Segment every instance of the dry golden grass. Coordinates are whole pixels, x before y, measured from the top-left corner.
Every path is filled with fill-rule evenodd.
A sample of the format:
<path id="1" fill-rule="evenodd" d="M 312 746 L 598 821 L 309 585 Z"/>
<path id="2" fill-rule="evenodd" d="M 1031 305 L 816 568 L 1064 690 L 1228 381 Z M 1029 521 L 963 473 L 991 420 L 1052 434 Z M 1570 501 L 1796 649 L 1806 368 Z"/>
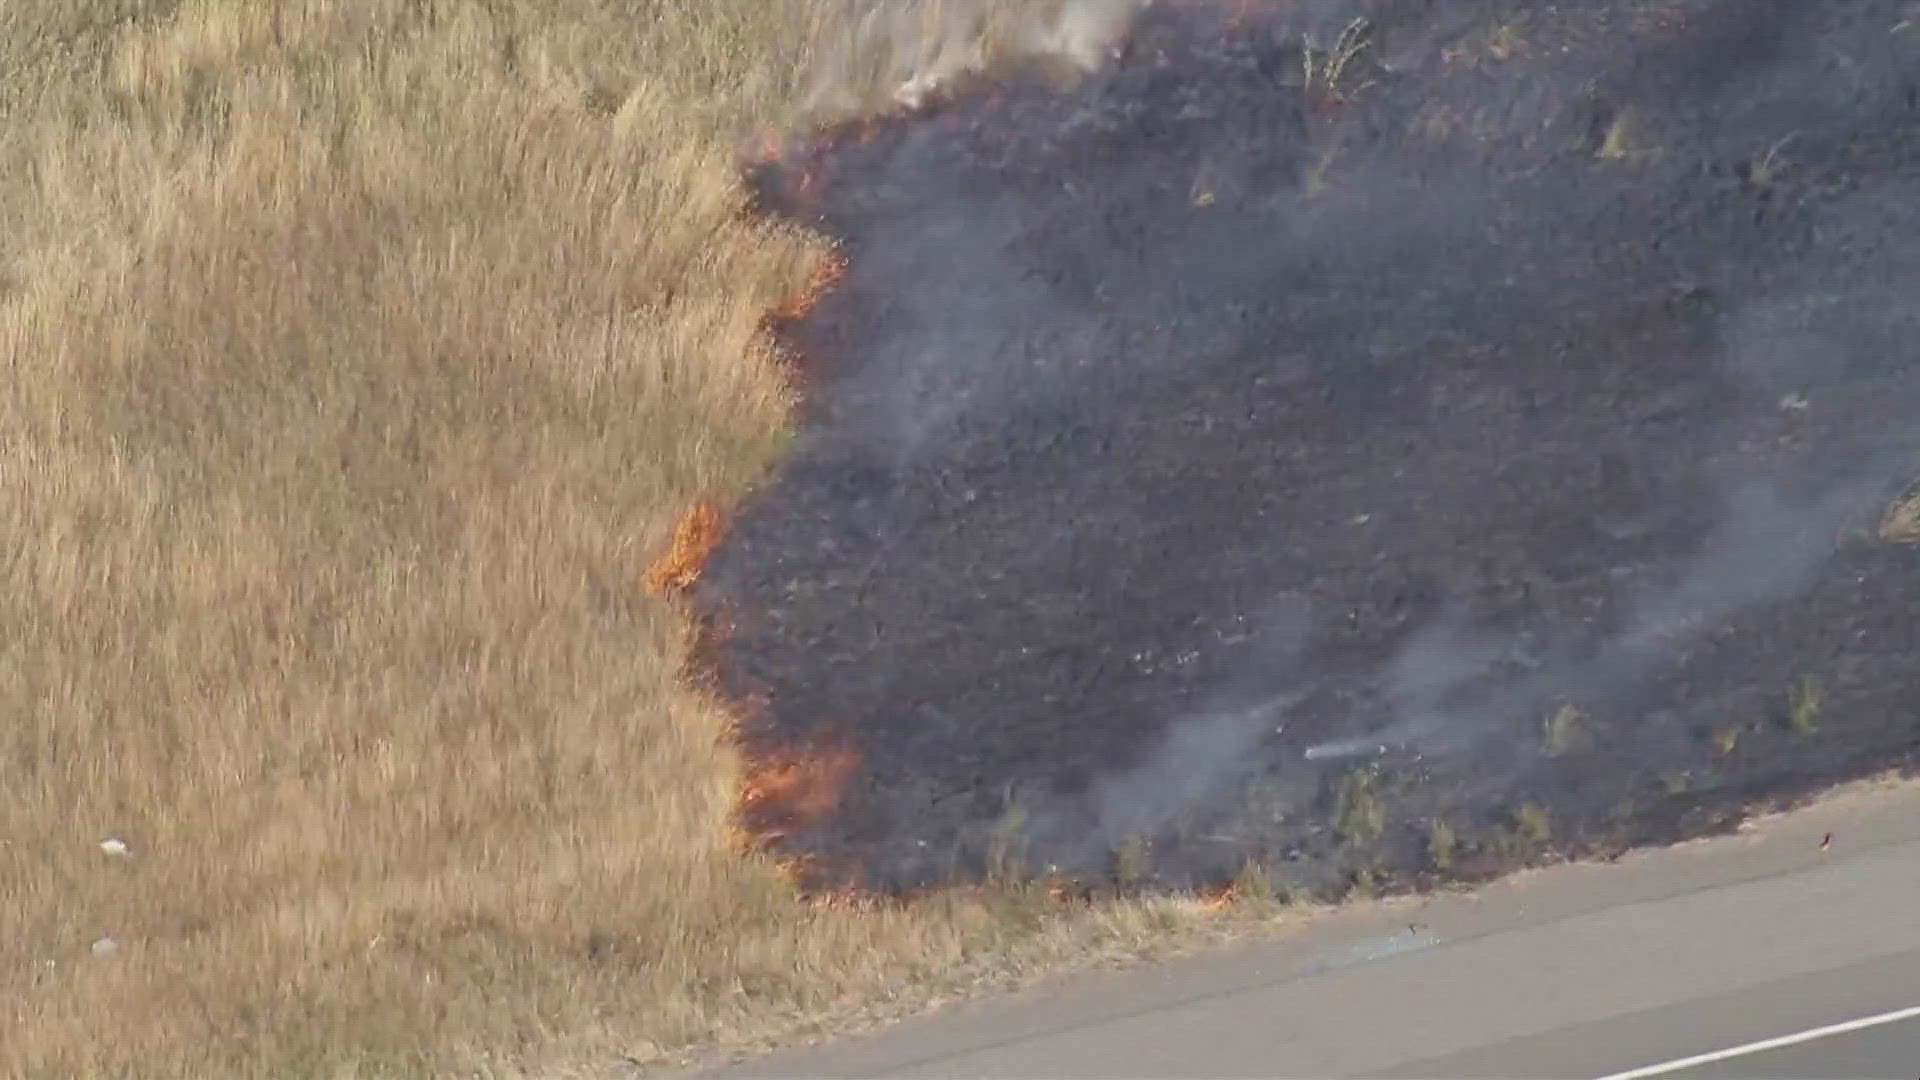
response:
<path id="1" fill-rule="evenodd" d="M 0 1071 L 13 1076 L 443 1075 L 454 1069 L 577 1073 L 802 1033 L 1108 950 L 1165 947 L 1184 909 L 1164 903 L 1057 912 L 1007 897 L 948 897 L 902 911 L 807 907 L 769 863 L 729 852 L 729 817 L 741 775 L 720 708 L 680 685 L 684 626 L 642 579 L 689 506 L 737 496 L 778 450 L 790 401 L 778 371 L 752 345 L 761 316 L 803 287 L 822 253 L 818 241 L 749 220 L 734 167 L 739 138 L 803 93 L 807 56 L 841 9 L 755 0 L 8 0 L 0 14 L 0 502 L 11 537 L 0 576 Z"/>

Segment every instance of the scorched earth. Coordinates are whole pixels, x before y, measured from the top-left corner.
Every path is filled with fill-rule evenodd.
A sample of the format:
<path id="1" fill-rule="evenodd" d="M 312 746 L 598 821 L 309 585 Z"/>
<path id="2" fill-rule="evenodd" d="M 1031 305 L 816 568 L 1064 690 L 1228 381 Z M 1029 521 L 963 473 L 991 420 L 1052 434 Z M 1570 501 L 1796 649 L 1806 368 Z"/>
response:
<path id="1" fill-rule="evenodd" d="M 1557 3 L 1381 2 L 1153 6 L 1136 26 L 1124 60 L 1067 88 L 1042 70 L 984 78 L 856 137 L 832 137 L 755 175 L 764 205 L 841 239 L 845 277 L 783 335 L 804 366 L 803 422 L 786 461 L 731 518 L 693 596 L 713 630 L 707 658 L 741 711 L 742 739 L 765 762 L 831 755 L 834 790 L 760 805 L 751 827 L 834 882 L 901 891 L 999 873 L 1045 874 L 1142 887 L 1219 882 L 1251 863 L 1293 888 L 1403 887 L 1721 828 L 1747 810 L 1915 760 L 1920 675 L 1920 556 L 1898 504 L 1919 471 L 1920 12 L 1898 0 L 1593 0 Z"/>

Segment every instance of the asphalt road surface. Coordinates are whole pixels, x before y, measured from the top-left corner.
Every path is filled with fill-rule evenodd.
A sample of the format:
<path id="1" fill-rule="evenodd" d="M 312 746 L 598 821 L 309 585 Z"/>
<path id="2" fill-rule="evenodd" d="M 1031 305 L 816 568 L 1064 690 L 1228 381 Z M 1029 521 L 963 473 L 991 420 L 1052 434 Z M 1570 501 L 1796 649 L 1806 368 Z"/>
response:
<path id="1" fill-rule="evenodd" d="M 1903 1009 L 1899 1014 L 1908 1018 L 1904 1026 L 1888 1026 L 1885 1017 L 1864 1018 L 1865 1030 L 1833 1036 L 1821 1031 L 1806 1033 L 1794 1045 L 1747 1054 L 1741 1047 L 1718 1060 L 1669 1073 L 1641 1072 L 1641 1076 L 1669 1075 L 1696 1080 L 1803 1080 L 1808 1077 L 1893 1076 L 1910 1077 L 1920 1074 L 1920 1026 L 1912 1022 L 1912 1014 Z"/>
<path id="2" fill-rule="evenodd" d="M 1881 785 L 1757 825 L 1741 835 L 1628 856 L 1611 865 L 1563 866 L 1511 879 L 1475 894 L 1383 904 L 1311 918 L 1277 940 L 1163 967 L 1064 982 L 1019 997 L 942 1013 L 862 1039 L 736 1066 L 714 1077 L 1197 1077 L 1558 1078 L 1588 1080 L 1803 1078 L 1915 1080 L 1920 1074 L 1920 787 Z"/>

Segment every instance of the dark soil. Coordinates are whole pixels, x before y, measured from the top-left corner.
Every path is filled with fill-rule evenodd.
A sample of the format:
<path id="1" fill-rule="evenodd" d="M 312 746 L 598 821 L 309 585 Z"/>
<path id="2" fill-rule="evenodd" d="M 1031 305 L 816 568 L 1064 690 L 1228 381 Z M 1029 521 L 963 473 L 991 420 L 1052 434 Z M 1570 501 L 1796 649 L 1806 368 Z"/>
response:
<path id="1" fill-rule="evenodd" d="M 1403 886 L 1700 833 L 1851 777 L 1913 766 L 1920 743 L 1920 551 L 1878 537 L 1879 517 L 1920 471 L 1920 24 L 1920 9 L 1894 0 L 1593 0 L 1583 3 L 1357 1 L 1263 6 L 1239 28 L 1203 4 L 1150 11 L 1123 64 L 1064 89 L 1039 72 L 1011 76 L 754 176 L 766 204 L 843 239 L 849 274 L 790 338 L 806 360 L 809 397 L 792 454 L 735 519 L 695 598 L 726 629 L 713 656 L 727 690 L 759 707 L 745 733 L 761 749 L 848 740 L 864 762 L 838 814 L 782 842 L 885 890 L 921 887 L 1008 868 L 1174 885 L 1223 880 L 1251 860 L 1294 887 Z M 1360 14 L 1371 36 L 1333 88 L 1306 76 L 1303 31 L 1323 50 Z"/>

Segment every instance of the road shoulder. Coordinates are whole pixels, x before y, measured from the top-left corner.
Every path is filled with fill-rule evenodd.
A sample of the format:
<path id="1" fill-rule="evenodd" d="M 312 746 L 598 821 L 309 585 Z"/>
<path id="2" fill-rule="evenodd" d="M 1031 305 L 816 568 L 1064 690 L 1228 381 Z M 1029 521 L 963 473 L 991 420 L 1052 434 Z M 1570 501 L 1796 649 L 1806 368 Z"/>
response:
<path id="1" fill-rule="evenodd" d="M 1386 1074 L 1471 1054 L 1646 1012 L 1715 1001 L 1758 987 L 1896 958 L 1920 943 L 1920 824 L 1920 785 L 1880 781 L 1850 785 L 1812 807 L 1755 821 L 1738 834 L 1628 855 L 1613 863 L 1565 865 L 1515 876 L 1473 893 L 1375 904 L 1309 916 L 1274 940 L 1134 972 L 1075 978 L 1000 1000 L 908 1022 L 866 1039 L 770 1058 L 711 1075 L 727 1077 L 945 1075 L 1163 1076 L 1167 1075 Z M 1661 1059 L 1662 1046 L 1620 1047 L 1629 1060 L 1592 1062 L 1588 1076 Z"/>

